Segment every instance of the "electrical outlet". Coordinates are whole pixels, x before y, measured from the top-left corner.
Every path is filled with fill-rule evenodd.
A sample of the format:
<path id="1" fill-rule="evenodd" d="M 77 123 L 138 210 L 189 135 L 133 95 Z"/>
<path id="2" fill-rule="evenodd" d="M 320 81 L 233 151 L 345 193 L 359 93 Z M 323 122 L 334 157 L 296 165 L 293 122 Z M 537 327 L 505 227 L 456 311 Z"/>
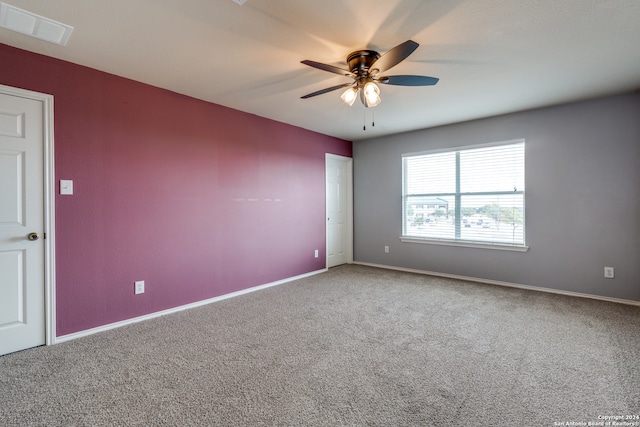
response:
<path id="1" fill-rule="evenodd" d="M 134 291 L 136 295 L 141 294 L 145 292 L 145 282 L 143 281 L 135 281 L 134 286 L 135 284 Z"/>
<path id="2" fill-rule="evenodd" d="M 389 253 L 389 246 L 385 246 L 384 248 L 384 252 L 387 253 Z"/>
<path id="3" fill-rule="evenodd" d="M 614 278 L 614 268 L 612 267 L 604 267 L 604 277 L 607 278 Z"/>
<path id="4" fill-rule="evenodd" d="M 318 258 L 319 254 L 319 251 L 316 249 L 314 254 L 315 258 Z"/>

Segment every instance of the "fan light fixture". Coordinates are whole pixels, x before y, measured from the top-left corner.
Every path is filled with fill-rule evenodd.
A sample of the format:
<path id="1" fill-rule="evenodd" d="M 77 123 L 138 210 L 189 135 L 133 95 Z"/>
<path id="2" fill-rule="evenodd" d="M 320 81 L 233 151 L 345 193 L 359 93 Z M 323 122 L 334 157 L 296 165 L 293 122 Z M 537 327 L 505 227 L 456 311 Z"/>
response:
<path id="1" fill-rule="evenodd" d="M 355 101 L 357 97 L 358 91 L 357 87 L 352 87 L 348 89 L 341 95 L 341 98 L 347 105 L 352 106 Z"/>
<path id="2" fill-rule="evenodd" d="M 363 102 L 366 107 L 375 107 L 381 102 L 380 91 L 379 87 L 373 82 L 369 80 L 362 88 Z M 359 89 L 358 86 L 354 86 L 347 89 L 341 96 L 341 98 L 347 105 L 352 106 L 357 98 Z"/>
<path id="3" fill-rule="evenodd" d="M 375 83 L 370 81 L 365 84 L 363 90 L 365 100 L 368 107 L 374 107 L 378 105 L 381 101 L 380 94 L 380 89 Z"/>

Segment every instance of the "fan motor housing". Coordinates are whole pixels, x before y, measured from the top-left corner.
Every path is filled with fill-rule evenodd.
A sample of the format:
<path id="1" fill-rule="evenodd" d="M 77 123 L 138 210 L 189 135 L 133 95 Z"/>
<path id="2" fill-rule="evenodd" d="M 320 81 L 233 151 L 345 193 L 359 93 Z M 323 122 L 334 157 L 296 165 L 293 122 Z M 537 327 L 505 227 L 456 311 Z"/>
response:
<path id="1" fill-rule="evenodd" d="M 350 71 L 355 74 L 359 76 L 365 76 L 369 73 L 369 69 L 372 64 L 381 56 L 378 52 L 370 50 L 361 50 L 350 53 L 347 58 L 347 63 Z"/>

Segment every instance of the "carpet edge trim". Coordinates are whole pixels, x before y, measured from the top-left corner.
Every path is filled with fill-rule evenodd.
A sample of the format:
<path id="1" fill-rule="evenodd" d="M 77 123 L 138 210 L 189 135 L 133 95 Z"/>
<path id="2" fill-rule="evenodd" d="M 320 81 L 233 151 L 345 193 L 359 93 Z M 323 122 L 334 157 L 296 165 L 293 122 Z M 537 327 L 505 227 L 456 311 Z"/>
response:
<path id="1" fill-rule="evenodd" d="M 227 299 L 239 296 L 257 291 L 295 281 L 322 273 L 327 272 L 328 268 L 318 270 L 264 284 L 237 291 L 211 298 L 171 308 L 124 320 L 84 330 L 61 336 L 56 337 L 51 344 L 56 344 L 87 336 L 143 321 L 170 314 L 210 304 Z"/>
<path id="2" fill-rule="evenodd" d="M 640 301 L 630 300 L 583 293 L 559 290 L 551 288 L 519 284 L 510 282 L 499 281 L 466 276 L 415 269 L 372 263 L 354 261 L 352 264 L 398 271 L 455 279 L 478 283 L 495 285 L 534 291 L 557 294 L 568 296 L 592 299 L 640 307 Z"/>

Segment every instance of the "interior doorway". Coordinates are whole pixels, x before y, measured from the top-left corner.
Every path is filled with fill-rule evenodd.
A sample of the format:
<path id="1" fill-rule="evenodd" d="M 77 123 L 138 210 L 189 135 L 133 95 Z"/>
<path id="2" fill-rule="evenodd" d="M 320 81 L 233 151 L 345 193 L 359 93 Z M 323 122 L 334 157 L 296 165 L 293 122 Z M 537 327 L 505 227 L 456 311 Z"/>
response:
<path id="1" fill-rule="evenodd" d="M 326 264 L 328 268 L 347 263 L 353 263 L 353 162 L 352 158 L 329 154 L 326 154 L 325 165 L 326 189 Z"/>
<path id="2" fill-rule="evenodd" d="M 55 334 L 53 323 L 53 243 L 52 140 L 52 96 L 0 85 L 0 183 L 0 257 L 0 355 L 53 342 Z"/>

